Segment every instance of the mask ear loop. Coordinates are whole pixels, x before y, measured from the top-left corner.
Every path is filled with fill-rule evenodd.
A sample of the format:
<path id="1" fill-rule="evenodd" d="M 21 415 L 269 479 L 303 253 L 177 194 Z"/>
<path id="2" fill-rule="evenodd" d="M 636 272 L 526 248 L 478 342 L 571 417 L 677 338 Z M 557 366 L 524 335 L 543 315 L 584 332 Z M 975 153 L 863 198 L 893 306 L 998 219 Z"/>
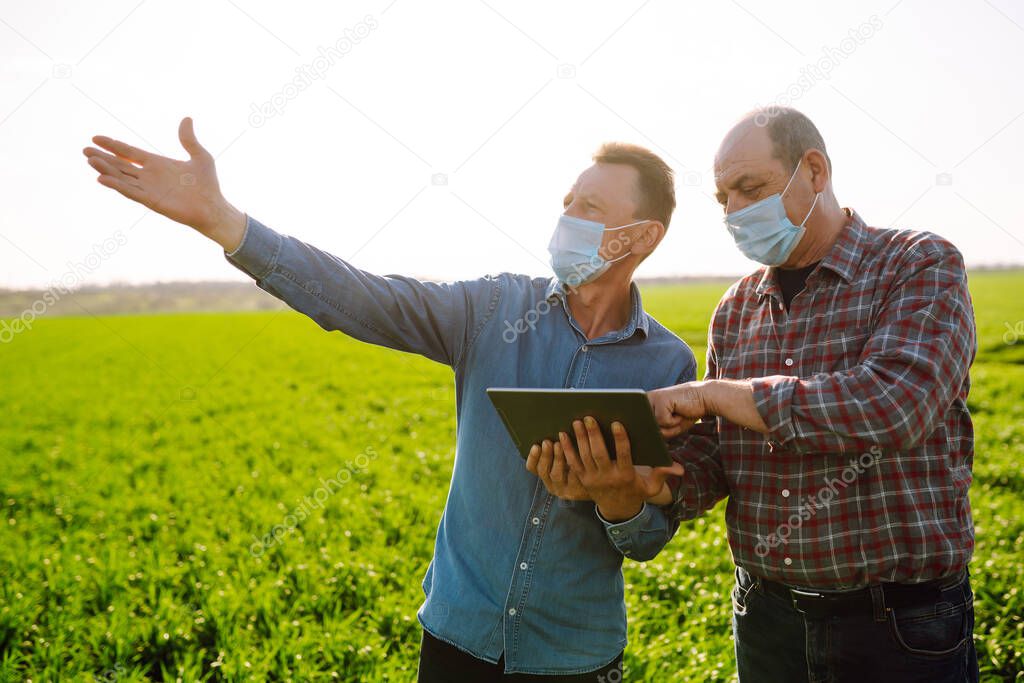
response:
<path id="1" fill-rule="evenodd" d="M 819 191 L 815 196 L 812 205 L 802 221 L 799 227 L 803 227 L 806 222 L 813 211 L 821 194 Z M 788 183 L 780 195 L 780 199 L 788 190 L 794 179 L 799 169 L 802 159 L 801 157 Z"/>
<path id="2" fill-rule="evenodd" d="M 788 190 L 794 179 L 797 173 L 802 162 L 802 157 L 798 162 L 791 177 L 788 182 L 784 189 L 780 194 L 780 197 L 784 195 Z"/>
<path id="3" fill-rule="evenodd" d="M 610 231 L 619 230 L 641 224 L 649 221 L 651 219 L 646 219 L 625 225 L 612 228 L 605 228 L 606 231 Z M 630 255 L 633 252 L 629 251 L 619 257 L 612 259 L 606 259 L 605 262 L 609 264 L 614 263 L 623 259 Z"/>
<path id="4" fill-rule="evenodd" d="M 606 231 L 620 230 L 623 229 L 644 223 L 649 221 L 651 219 L 646 219 L 638 221 L 632 223 L 616 227 L 609 228 L 605 228 Z"/>
<path id="5" fill-rule="evenodd" d="M 819 197 L 820 197 L 821 193 L 820 192 L 815 194 L 815 197 L 809 210 L 799 227 L 803 227 L 815 207 Z"/>

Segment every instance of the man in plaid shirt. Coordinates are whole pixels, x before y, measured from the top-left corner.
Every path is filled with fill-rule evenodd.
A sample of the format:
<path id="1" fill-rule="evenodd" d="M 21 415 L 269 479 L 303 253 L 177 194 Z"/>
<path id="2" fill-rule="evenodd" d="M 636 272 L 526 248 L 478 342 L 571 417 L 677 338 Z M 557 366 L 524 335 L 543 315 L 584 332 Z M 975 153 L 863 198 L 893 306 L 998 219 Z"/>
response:
<path id="1" fill-rule="evenodd" d="M 809 118 L 792 109 L 774 108 L 749 114 L 727 134 L 715 159 L 716 182 L 728 229 L 744 254 L 767 265 L 729 287 L 715 310 L 708 336 L 706 380 L 653 391 L 650 397 L 666 437 L 674 437 L 673 457 L 687 468 L 675 492 L 674 510 L 680 519 L 694 518 L 728 495 L 726 522 L 737 575 L 733 596 L 737 663 L 741 683 L 764 681 L 977 681 L 978 667 L 972 639 L 973 598 L 966 569 L 974 544 L 968 490 L 972 479 L 973 431 L 968 409 L 969 369 L 976 350 L 975 325 L 962 256 L 952 244 L 932 233 L 869 227 L 855 211 L 842 208 L 833 195 L 831 164 L 820 134 Z"/>
<path id="2" fill-rule="evenodd" d="M 792 109 L 775 107 L 750 113 L 728 133 L 715 159 L 716 182 L 727 228 L 744 254 L 766 266 L 730 286 L 715 310 L 709 330 L 706 379 L 652 391 L 649 396 L 674 457 L 687 471 L 674 483 L 672 509 L 678 519 L 693 519 L 727 496 L 726 523 L 736 568 L 733 625 L 740 683 L 978 681 L 979 671 L 973 640 L 973 597 L 966 568 L 974 545 L 969 499 L 974 434 L 968 409 L 969 369 L 976 350 L 974 317 L 961 254 L 950 242 L 928 232 L 871 228 L 852 210 L 842 208 L 833 194 L 831 162 L 819 131 L 807 117 Z M 588 453 L 608 450 L 598 430 L 575 426 L 582 459 L 569 439 L 545 443 L 538 474 L 552 493 L 574 498 L 619 486 L 619 467 L 587 468 Z M 630 447 L 623 430 L 616 425 L 616 453 Z"/>

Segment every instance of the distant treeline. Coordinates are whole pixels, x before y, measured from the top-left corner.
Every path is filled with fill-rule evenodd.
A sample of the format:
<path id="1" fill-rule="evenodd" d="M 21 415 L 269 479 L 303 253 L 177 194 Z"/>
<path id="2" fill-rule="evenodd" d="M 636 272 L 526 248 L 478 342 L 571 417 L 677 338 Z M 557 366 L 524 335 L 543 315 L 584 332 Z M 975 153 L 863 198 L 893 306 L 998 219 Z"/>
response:
<path id="1" fill-rule="evenodd" d="M 67 292 L 59 288 L 48 290 L 10 290 L 0 288 L 0 318 L 18 317 L 33 309 L 37 317 L 182 312 L 216 312 L 278 310 L 287 306 L 257 287 L 254 283 L 213 281 L 182 282 L 174 281 L 138 285 L 118 284 L 99 286 L 84 286 Z M 673 277 L 638 278 L 639 286 L 650 286 L 735 281 L 740 275 Z M 1021 266 L 971 268 L 971 272 L 1023 270 Z"/>

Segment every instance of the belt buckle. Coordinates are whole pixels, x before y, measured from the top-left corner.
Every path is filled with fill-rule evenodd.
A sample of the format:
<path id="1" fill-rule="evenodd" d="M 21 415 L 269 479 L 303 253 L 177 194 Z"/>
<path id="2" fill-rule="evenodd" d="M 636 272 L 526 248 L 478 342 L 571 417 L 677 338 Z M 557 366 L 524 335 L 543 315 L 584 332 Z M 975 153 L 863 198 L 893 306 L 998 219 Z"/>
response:
<path id="1" fill-rule="evenodd" d="M 793 607 L 799 612 L 804 613 L 798 602 L 798 598 L 803 597 L 819 598 L 823 597 L 823 593 L 802 590 L 793 588 L 789 588 L 790 596 Z"/>

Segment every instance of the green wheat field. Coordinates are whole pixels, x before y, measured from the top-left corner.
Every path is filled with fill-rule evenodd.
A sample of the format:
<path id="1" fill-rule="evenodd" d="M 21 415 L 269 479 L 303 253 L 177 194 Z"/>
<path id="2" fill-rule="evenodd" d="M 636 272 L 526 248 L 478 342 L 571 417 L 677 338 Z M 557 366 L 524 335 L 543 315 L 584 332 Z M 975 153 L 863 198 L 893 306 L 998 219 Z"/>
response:
<path id="1" fill-rule="evenodd" d="M 0 348 L 0 681 L 277 680 L 310 681 L 413 681 L 421 633 L 415 615 L 449 481 L 455 436 L 452 370 L 421 358 L 369 346 L 323 330 L 293 311 L 275 312 L 44 318 Z M 1024 272 L 978 272 L 970 277 L 980 335 L 970 403 L 976 426 L 975 480 L 971 492 L 978 543 L 972 566 L 978 618 L 975 633 L 984 681 L 1024 680 Z M 625 664 L 628 681 L 728 681 L 735 678 L 730 624 L 732 567 L 721 506 L 683 527 L 655 561 L 625 564 L 630 626 Z M 648 285 L 643 292 L 649 311 L 687 341 L 702 360 L 709 314 L 726 284 Z M 325 500 L 312 500 L 322 478 L 338 481 Z M 276 527 L 285 533 L 264 548 L 258 540 Z"/>

